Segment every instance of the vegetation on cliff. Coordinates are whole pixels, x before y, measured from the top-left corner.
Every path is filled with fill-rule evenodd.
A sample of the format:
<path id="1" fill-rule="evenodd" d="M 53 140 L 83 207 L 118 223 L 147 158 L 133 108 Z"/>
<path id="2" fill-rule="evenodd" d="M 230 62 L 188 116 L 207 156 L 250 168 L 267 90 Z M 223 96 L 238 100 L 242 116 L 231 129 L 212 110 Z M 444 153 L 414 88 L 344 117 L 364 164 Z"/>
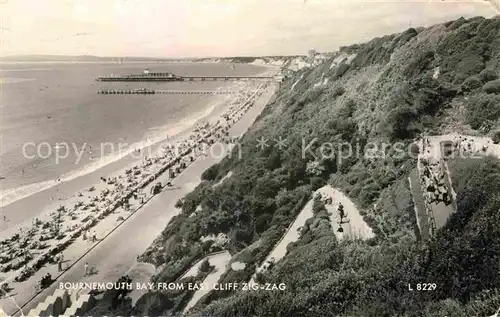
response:
<path id="1" fill-rule="evenodd" d="M 431 241 L 419 244 L 415 242 L 413 205 L 407 179 L 409 171 L 415 167 L 413 139 L 422 133 L 442 133 L 459 126 L 466 132 L 497 135 L 500 128 L 500 95 L 497 75 L 500 69 L 500 19 L 461 19 L 443 24 L 377 38 L 367 43 L 344 48 L 335 56 L 320 66 L 298 72 L 282 86 L 275 99 L 269 104 L 242 140 L 241 156 L 234 150 L 232 155 L 205 172 L 202 184 L 177 204 L 183 212 L 166 228 L 161 236 L 141 258 L 162 267 L 155 280 L 165 282 L 175 281 L 185 269 L 208 253 L 227 248 L 235 260 L 246 264 L 244 271 L 226 271 L 220 282 L 247 282 L 315 190 L 327 182 L 349 195 L 361 209 L 365 220 L 374 230 L 376 238 L 369 241 L 339 241 L 327 230 L 306 234 L 299 242 L 289 246 L 287 256 L 270 271 L 259 278 L 272 283 L 286 283 L 287 291 L 213 292 L 200 301 L 192 316 L 463 316 L 492 314 L 500 305 L 500 162 L 491 158 L 456 165 L 454 174 L 458 211 Z M 134 314 L 165 315 L 180 312 L 170 307 L 158 310 L 166 294 L 150 293 L 140 299 L 149 304 L 135 308 Z M 414 287 L 418 283 L 436 283 L 436 290 L 426 292 L 408 291 L 408 283 Z M 203 237 L 226 235 L 228 241 L 221 243 Z M 258 140 L 266 140 L 270 147 L 257 147 Z M 231 176 L 215 187 L 213 186 L 231 171 Z M 316 206 L 315 217 L 321 217 L 321 206 Z M 285 139 L 286 147 L 279 148 L 279 139 Z"/>

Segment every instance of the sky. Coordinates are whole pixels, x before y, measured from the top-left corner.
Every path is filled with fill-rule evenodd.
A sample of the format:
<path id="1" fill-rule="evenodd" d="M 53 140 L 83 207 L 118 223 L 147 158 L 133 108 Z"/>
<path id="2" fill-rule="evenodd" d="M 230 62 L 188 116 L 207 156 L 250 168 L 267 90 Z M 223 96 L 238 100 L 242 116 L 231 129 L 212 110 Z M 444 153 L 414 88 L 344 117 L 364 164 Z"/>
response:
<path id="1" fill-rule="evenodd" d="M 0 0 L 0 56 L 32 54 L 167 57 L 287 55 L 306 54 L 309 49 L 321 51 L 332 51 L 342 45 L 348 45 L 368 40 L 376 36 L 402 31 L 411 26 L 430 25 L 464 16 L 468 17 L 477 15 L 490 16 L 496 14 L 487 2 L 480 0 L 475 2 L 423 0 L 412 1 L 400 0 L 386 1 L 376 0 L 173 0 Z"/>

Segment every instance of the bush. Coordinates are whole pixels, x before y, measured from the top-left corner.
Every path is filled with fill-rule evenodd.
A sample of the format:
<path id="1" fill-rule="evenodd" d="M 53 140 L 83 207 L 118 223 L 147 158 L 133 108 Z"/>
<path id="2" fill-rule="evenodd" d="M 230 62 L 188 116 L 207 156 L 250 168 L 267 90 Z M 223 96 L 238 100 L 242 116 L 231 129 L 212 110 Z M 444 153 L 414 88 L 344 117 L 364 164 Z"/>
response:
<path id="1" fill-rule="evenodd" d="M 183 203 L 182 199 L 178 199 L 176 203 L 175 204 L 175 208 L 177 208 L 181 209 L 183 205 Z"/>
<path id="2" fill-rule="evenodd" d="M 500 142 L 500 130 L 498 131 L 496 131 L 493 135 L 492 139 L 494 144 L 499 144 Z"/>
<path id="3" fill-rule="evenodd" d="M 422 88 L 417 91 L 414 97 L 414 104 L 419 114 L 430 114 L 432 115 L 436 113 L 440 106 L 442 101 L 442 97 L 439 93 L 434 90 L 427 88 Z"/>
<path id="4" fill-rule="evenodd" d="M 260 284 L 265 284 L 266 282 L 266 278 L 264 274 L 262 273 L 256 273 L 255 277 L 255 281 Z"/>
<path id="5" fill-rule="evenodd" d="M 310 181 L 311 187 L 313 191 L 315 191 L 320 188 L 326 185 L 326 181 L 323 179 L 319 177 L 312 177 Z"/>
<path id="6" fill-rule="evenodd" d="M 500 79 L 498 79 L 496 80 L 490 81 L 485 84 L 482 89 L 483 89 L 484 92 L 488 93 L 492 93 L 496 94 L 500 93 Z"/>
<path id="7" fill-rule="evenodd" d="M 208 259 L 205 259 L 201 264 L 199 268 L 199 271 L 203 273 L 208 273 L 210 271 L 211 267 L 210 263 Z"/>
<path id="8" fill-rule="evenodd" d="M 484 123 L 493 120 L 497 120 L 500 116 L 500 97 L 495 95 L 489 94 L 479 94 L 475 96 L 470 98 L 466 106 L 466 119 L 468 124 L 470 124 L 473 129 L 478 129 L 482 127 Z"/>
<path id="9" fill-rule="evenodd" d="M 311 161 L 307 163 L 306 168 L 306 173 L 312 176 L 320 176 L 324 174 L 325 170 L 324 166 L 318 161 Z"/>
<path id="10" fill-rule="evenodd" d="M 498 79 L 498 75 L 496 71 L 488 68 L 481 71 L 478 76 L 480 80 L 484 83 Z"/>
<path id="11" fill-rule="evenodd" d="M 334 78 L 337 79 L 341 77 L 349 70 L 350 66 L 344 62 L 340 64 L 336 67 Z"/>
<path id="12" fill-rule="evenodd" d="M 458 29 L 458 28 L 466 23 L 467 23 L 467 21 L 464 17 L 460 17 L 460 18 L 456 20 L 451 22 L 451 24 L 447 25 L 448 29 L 453 30 Z"/>
<path id="13" fill-rule="evenodd" d="M 323 87 L 319 87 L 317 88 L 309 89 L 304 100 L 305 103 L 307 104 L 315 102 L 319 99 L 320 95 L 321 97 L 325 91 L 325 88 Z"/>
<path id="14" fill-rule="evenodd" d="M 461 87 L 462 91 L 466 92 L 474 90 L 481 87 L 482 85 L 482 83 L 478 76 L 474 76 L 476 75 L 468 77 L 462 84 Z"/>
<path id="15" fill-rule="evenodd" d="M 264 232 L 269 228 L 272 221 L 272 215 L 268 214 L 264 214 L 258 216 L 255 222 L 255 229 L 258 234 L 259 232 L 259 234 Z"/>
<path id="16" fill-rule="evenodd" d="M 388 122 L 390 126 L 390 134 L 393 139 L 405 139 L 411 137 L 415 131 L 412 128 L 412 124 L 417 118 L 417 111 L 413 107 L 406 105 L 395 108 L 389 112 L 388 117 Z"/>
<path id="17" fill-rule="evenodd" d="M 215 164 L 203 172 L 201 178 L 206 181 L 214 181 L 218 175 L 219 171 L 218 172 L 219 165 L 217 164 Z"/>
<path id="18" fill-rule="evenodd" d="M 322 200 L 318 199 L 315 198 L 313 202 L 313 214 L 315 214 L 315 215 L 321 211 L 326 210 L 325 204 Z"/>
<path id="19" fill-rule="evenodd" d="M 336 86 L 336 88 L 335 86 L 332 92 L 332 96 L 333 98 L 343 95 L 345 93 L 345 89 L 344 88 L 340 86 Z"/>

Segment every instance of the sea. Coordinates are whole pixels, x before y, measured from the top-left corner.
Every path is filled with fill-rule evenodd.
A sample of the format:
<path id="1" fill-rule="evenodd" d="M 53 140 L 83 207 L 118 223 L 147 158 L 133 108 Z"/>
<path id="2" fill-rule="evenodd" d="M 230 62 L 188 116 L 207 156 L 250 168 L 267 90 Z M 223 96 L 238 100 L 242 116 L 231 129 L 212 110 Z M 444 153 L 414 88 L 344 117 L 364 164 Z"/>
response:
<path id="1" fill-rule="evenodd" d="M 153 72 L 168 72 L 183 76 L 194 75 L 206 76 L 243 75 L 255 75 L 266 71 L 263 67 L 245 64 L 232 65 L 221 63 L 128 63 L 0 63 L 0 207 L 45 189 L 61 181 L 70 180 L 94 171 L 119 159 L 136 148 L 166 139 L 192 125 L 198 118 L 208 114 L 222 100 L 220 96 L 167 94 L 145 95 L 108 95 L 96 94 L 99 89 L 133 89 L 140 88 L 170 90 L 228 90 L 228 83 L 219 81 L 211 82 L 131 83 L 115 83 L 94 81 L 96 77 L 106 75 L 139 74 L 146 68 Z"/>

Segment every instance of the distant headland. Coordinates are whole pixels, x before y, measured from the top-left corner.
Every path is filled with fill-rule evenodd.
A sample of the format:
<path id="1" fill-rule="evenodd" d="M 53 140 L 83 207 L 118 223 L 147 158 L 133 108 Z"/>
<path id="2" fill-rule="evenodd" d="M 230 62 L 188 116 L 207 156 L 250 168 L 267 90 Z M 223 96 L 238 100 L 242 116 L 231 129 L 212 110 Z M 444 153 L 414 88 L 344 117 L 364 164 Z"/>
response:
<path id="1" fill-rule="evenodd" d="M 299 55 L 293 56 L 263 56 L 265 57 L 249 56 L 221 57 L 201 57 L 179 58 L 147 57 L 133 56 L 135 57 L 105 57 L 89 55 L 12 55 L 0 57 L 0 62 L 116 62 L 120 63 L 133 62 L 221 62 L 244 63 L 251 63 L 259 59 L 264 59 L 275 60 L 279 59 L 299 57 Z"/>

